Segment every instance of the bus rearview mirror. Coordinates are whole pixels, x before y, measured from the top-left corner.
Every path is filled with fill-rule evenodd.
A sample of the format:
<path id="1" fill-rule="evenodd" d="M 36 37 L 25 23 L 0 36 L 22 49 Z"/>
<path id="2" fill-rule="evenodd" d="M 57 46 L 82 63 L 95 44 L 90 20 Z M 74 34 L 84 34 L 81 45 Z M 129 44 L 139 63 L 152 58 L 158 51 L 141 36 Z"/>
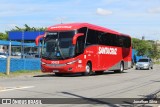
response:
<path id="1" fill-rule="evenodd" d="M 39 41 L 40 39 L 44 37 L 44 35 L 38 35 L 40 36 L 36 37 L 35 43 L 38 47 Z"/>
<path id="2" fill-rule="evenodd" d="M 78 37 L 83 36 L 84 36 L 84 33 L 78 33 L 74 35 L 72 42 L 73 45 L 75 45 Z"/>

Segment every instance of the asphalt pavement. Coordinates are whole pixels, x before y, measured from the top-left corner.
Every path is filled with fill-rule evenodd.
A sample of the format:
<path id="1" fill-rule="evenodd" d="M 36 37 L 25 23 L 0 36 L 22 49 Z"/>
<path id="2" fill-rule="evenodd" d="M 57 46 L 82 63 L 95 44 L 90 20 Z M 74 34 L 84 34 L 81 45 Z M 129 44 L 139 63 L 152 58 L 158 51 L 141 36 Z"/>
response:
<path id="1" fill-rule="evenodd" d="M 23 76 L 11 78 L 0 78 L 0 98 L 55 98 L 81 98 L 79 99 L 91 98 L 88 100 L 93 100 L 95 98 L 118 98 L 122 99 L 128 98 L 126 99 L 133 98 L 150 98 L 159 97 L 160 95 L 160 65 L 154 65 L 154 69 L 150 70 L 135 70 L 134 68 L 127 70 L 124 71 L 124 73 L 115 73 L 111 71 L 107 71 L 102 75 L 97 75 L 93 74 L 92 76 L 82 76 L 78 74 L 70 75 L 66 75 L 58 77 L 53 74 L 43 74 L 31 76 Z M 70 103 L 72 104 L 57 104 L 51 105 L 53 104 L 37 105 L 24 105 L 28 107 L 30 106 L 45 107 L 56 106 L 63 107 L 67 106 L 68 107 L 75 107 L 73 106 L 81 107 L 85 106 L 87 107 L 98 106 L 96 107 L 110 106 L 114 106 L 116 107 L 121 106 L 125 106 L 125 104 L 112 104 L 108 103 L 104 105 L 105 104 L 74 104 Z M 154 107 L 159 107 L 160 105 L 160 104 L 148 104 L 149 107 L 156 106 Z M 134 106 L 140 106 L 136 104 L 133 104 L 135 105 L 130 104 L 127 105 Z M 14 107 L 21 106 L 23 105 L 12 105 L 12 107 Z M 10 105 L 3 105 L 3 107 L 7 106 L 8 107 Z M 140 104 L 143 105 L 145 104 Z M 1 104 L 0 107 L 2 106 Z"/>

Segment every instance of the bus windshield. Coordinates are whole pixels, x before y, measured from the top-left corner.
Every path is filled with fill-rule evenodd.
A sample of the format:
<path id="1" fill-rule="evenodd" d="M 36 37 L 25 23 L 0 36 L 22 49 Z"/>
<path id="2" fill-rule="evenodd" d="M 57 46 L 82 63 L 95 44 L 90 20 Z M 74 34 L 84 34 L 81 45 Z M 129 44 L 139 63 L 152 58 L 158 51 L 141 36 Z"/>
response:
<path id="1" fill-rule="evenodd" d="M 72 58 L 75 54 L 75 47 L 72 43 L 72 39 L 75 34 L 75 31 L 64 31 L 66 32 L 62 31 L 64 32 L 47 32 L 46 37 L 44 40 L 44 42 L 42 48 L 42 57 L 43 59 L 54 60 L 58 60 Z"/>

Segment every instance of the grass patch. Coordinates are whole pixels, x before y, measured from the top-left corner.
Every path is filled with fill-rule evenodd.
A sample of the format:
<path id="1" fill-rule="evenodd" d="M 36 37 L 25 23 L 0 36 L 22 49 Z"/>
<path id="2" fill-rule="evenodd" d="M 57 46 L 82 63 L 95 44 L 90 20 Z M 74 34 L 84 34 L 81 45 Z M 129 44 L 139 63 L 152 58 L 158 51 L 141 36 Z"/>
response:
<path id="1" fill-rule="evenodd" d="M 160 61 L 156 61 L 155 64 L 160 64 Z"/>
<path id="2" fill-rule="evenodd" d="M 4 73 L 0 73 L 0 77 L 3 77 L 7 75 Z"/>
<path id="3" fill-rule="evenodd" d="M 41 74 L 41 71 L 39 70 L 29 70 L 31 71 L 27 70 L 19 70 L 21 71 L 10 72 L 9 76 L 8 74 L 7 76 L 6 73 L 0 73 L 0 78 L 10 77 L 23 76 L 30 75 Z"/>

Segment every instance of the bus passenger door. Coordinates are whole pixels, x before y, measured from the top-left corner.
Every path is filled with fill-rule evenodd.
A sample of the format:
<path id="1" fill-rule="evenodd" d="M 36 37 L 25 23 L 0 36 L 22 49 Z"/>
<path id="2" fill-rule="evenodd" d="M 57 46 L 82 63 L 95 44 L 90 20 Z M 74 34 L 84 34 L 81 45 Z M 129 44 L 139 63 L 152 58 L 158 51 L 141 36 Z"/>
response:
<path id="1" fill-rule="evenodd" d="M 75 55 L 78 56 L 79 60 L 82 60 L 80 62 L 82 63 L 78 65 L 79 67 L 77 68 L 81 71 L 84 71 L 85 69 L 85 59 L 83 54 L 84 52 L 84 48 L 85 36 L 81 36 L 77 38 L 76 46 L 75 51 Z"/>

